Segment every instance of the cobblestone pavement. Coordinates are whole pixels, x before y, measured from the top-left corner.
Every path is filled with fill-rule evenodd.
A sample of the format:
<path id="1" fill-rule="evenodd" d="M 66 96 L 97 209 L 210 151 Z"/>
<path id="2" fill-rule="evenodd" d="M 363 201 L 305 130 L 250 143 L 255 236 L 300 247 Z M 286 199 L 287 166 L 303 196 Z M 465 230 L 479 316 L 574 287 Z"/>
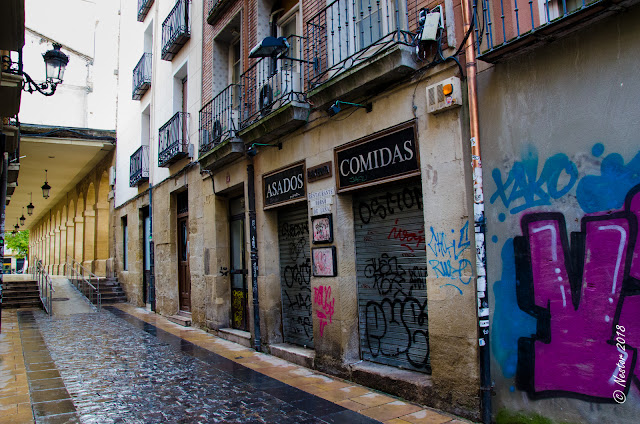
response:
<path id="1" fill-rule="evenodd" d="M 83 313 L 51 318 L 39 310 L 2 311 L 3 323 L 9 324 L 0 335 L 0 423 L 101 423 L 313 423 L 462 424 L 468 421 L 400 400 L 349 382 L 325 376 L 311 370 L 216 337 L 201 330 L 181 327 L 156 314 L 125 304 L 97 313 Z"/>

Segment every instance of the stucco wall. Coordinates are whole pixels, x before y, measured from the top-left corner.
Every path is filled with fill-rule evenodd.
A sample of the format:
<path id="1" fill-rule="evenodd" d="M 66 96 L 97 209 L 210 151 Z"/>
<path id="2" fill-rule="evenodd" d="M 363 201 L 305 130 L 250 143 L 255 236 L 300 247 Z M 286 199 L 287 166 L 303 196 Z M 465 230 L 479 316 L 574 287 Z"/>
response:
<path id="1" fill-rule="evenodd" d="M 640 414 L 638 375 L 632 368 L 640 338 L 640 298 L 637 294 L 637 228 L 640 157 L 638 143 L 640 81 L 637 76 L 637 53 L 640 46 L 640 8 L 636 7 L 625 13 L 592 25 L 574 35 L 484 71 L 478 77 L 486 204 L 488 273 L 491 297 L 492 371 L 497 393 L 495 411 L 537 413 L 558 421 L 600 423 L 636 423 Z M 625 384 L 617 384 L 612 376 L 626 370 Z M 612 339 L 621 336 L 627 347 L 616 348 Z M 627 362 L 620 362 L 620 354 L 629 354 Z"/>

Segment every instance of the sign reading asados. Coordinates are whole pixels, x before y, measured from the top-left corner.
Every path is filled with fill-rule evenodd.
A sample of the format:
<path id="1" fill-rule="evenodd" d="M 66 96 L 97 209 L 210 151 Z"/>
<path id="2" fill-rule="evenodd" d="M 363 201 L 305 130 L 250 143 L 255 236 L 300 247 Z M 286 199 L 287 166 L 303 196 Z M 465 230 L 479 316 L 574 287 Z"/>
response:
<path id="1" fill-rule="evenodd" d="M 263 176 L 264 204 L 265 209 L 278 204 L 285 203 L 289 203 L 300 200 L 304 200 L 306 196 L 305 178 L 304 180 L 305 168 L 304 163 L 300 163 Z"/>
<path id="2" fill-rule="evenodd" d="M 415 175 L 419 173 L 419 159 L 414 126 L 402 125 L 348 144 L 335 150 L 338 190 L 343 191 L 362 185 L 368 185 L 381 180 L 394 179 L 398 177 Z"/>

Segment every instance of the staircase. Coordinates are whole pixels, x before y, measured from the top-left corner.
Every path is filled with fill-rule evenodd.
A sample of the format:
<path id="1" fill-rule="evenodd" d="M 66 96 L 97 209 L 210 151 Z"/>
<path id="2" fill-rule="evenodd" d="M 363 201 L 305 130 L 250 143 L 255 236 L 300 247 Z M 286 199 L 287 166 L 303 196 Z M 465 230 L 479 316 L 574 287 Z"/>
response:
<path id="1" fill-rule="evenodd" d="M 167 317 L 168 320 L 182 326 L 186 327 L 190 327 L 191 325 L 191 313 L 182 311 L 179 311 L 178 314 L 171 316 Z"/>
<path id="2" fill-rule="evenodd" d="M 116 278 L 111 277 L 107 278 L 99 278 L 99 289 L 101 297 L 101 304 L 107 304 L 122 303 L 127 301 L 126 295 Z M 82 291 L 83 284 L 82 279 L 72 278 L 70 280 L 74 286 L 76 286 L 87 298 L 92 303 L 97 304 L 96 295 L 93 291 Z M 93 286 L 96 287 L 98 283 L 98 278 L 93 277 L 89 280 Z"/>
<path id="3" fill-rule="evenodd" d="M 24 280 L 22 281 L 4 281 L 3 283 L 2 298 L 3 296 L 2 305 L 3 308 L 27 308 L 32 307 L 41 308 L 42 304 L 39 295 L 38 283 L 34 280 Z"/>

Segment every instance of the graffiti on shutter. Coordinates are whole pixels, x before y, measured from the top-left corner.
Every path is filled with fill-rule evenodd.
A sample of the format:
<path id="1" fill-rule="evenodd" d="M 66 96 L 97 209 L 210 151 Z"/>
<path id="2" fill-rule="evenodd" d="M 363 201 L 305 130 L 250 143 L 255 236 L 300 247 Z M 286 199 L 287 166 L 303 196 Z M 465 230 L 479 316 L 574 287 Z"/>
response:
<path id="1" fill-rule="evenodd" d="M 362 358 L 370 361 L 422 372 L 430 373 L 426 280 L 427 272 L 422 192 L 420 184 L 404 184 L 385 187 L 381 190 L 354 195 L 354 218 L 356 242 L 356 253 L 359 317 L 360 346 Z"/>
<path id="2" fill-rule="evenodd" d="M 310 280 L 311 274 L 311 268 L 308 215 L 306 201 L 303 207 L 279 211 L 278 222 L 282 300 L 284 341 L 286 342 L 313 348 L 312 303 Z"/>

